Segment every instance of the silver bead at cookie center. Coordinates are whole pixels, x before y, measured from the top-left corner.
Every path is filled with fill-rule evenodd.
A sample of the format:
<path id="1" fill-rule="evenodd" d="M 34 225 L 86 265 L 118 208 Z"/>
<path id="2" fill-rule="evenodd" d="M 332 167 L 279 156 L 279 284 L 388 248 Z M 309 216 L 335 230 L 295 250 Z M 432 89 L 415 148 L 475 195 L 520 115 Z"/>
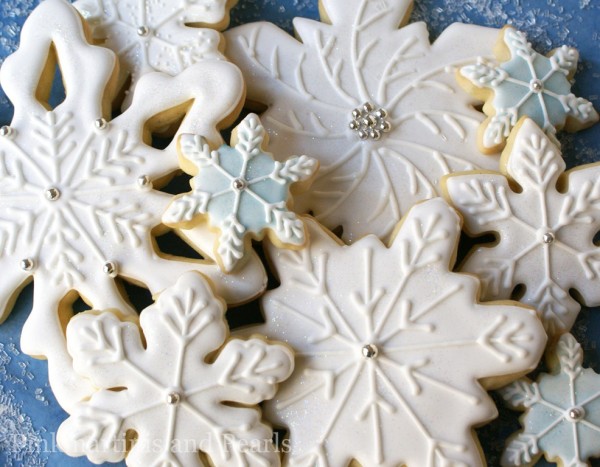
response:
<path id="1" fill-rule="evenodd" d="M 531 90 L 536 93 L 539 93 L 543 91 L 544 89 L 544 84 L 541 80 L 537 79 L 534 79 L 530 84 Z"/>
<path id="2" fill-rule="evenodd" d="M 391 124 L 387 119 L 388 113 L 384 108 L 375 109 L 375 106 L 367 102 L 362 107 L 354 109 L 352 113 L 353 120 L 349 123 L 349 127 L 352 131 L 356 132 L 361 140 L 366 140 L 371 139 L 376 141 L 382 138 L 384 133 L 390 132 L 392 128 Z"/>
<path id="3" fill-rule="evenodd" d="M 147 175 L 142 175 L 138 177 L 137 182 L 137 186 L 142 189 L 152 188 L 152 183 L 150 179 Z"/>
<path id="4" fill-rule="evenodd" d="M 59 189 L 54 187 L 47 189 L 44 194 L 46 198 L 50 201 L 56 201 L 61 197 L 61 193 Z"/>
<path id="5" fill-rule="evenodd" d="M 111 261 L 107 261 L 103 266 L 102 271 L 103 269 L 103 273 L 113 278 L 117 276 L 118 270 L 116 263 L 115 263 Z"/>
<path id="6" fill-rule="evenodd" d="M 237 178 L 232 181 L 232 186 L 235 190 L 240 191 L 246 188 L 247 184 L 244 180 L 240 178 Z"/>
<path id="7" fill-rule="evenodd" d="M 578 421 L 583 419 L 585 415 L 585 411 L 581 408 L 579 407 L 575 407 L 571 409 L 570 409 L 568 413 L 569 419 L 573 421 Z"/>
<path id="8" fill-rule="evenodd" d="M 33 270 L 35 266 L 35 263 L 33 259 L 29 258 L 25 258 L 20 261 L 20 266 L 23 271 L 25 271 L 29 272 Z"/>
<path id="9" fill-rule="evenodd" d="M 142 25 L 138 27 L 136 31 L 139 36 L 141 37 L 145 37 L 149 35 L 150 31 L 150 30 L 147 26 L 143 25 Z"/>
<path id="10" fill-rule="evenodd" d="M 12 136 L 13 132 L 13 131 L 12 127 L 8 126 L 4 126 L 0 127 L 0 136 L 4 137 L 8 137 Z"/>
<path id="11" fill-rule="evenodd" d="M 555 240 L 555 235 L 551 232 L 547 232 L 543 234 L 542 239 L 545 244 L 552 244 Z"/>
<path id="12" fill-rule="evenodd" d="M 362 356 L 368 359 L 373 359 L 377 357 L 379 353 L 378 348 L 373 344 L 368 344 L 364 346 L 363 346 L 361 350 L 361 352 Z"/>
<path id="13" fill-rule="evenodd" d="M 181 397 L 179 393 L 175 392 L 172 392 L 167 395 L 166 400 L 167 404 L 171 405 L 175 405 L 179 403 L 181 401 Z"/>
<path id="14" fill-rule="evenodd" d="M 99 130 L 105 130 L 108 126 L 108 122 L 107 120 L 103 118 L 98 118 L 100 119 L 96 119 L 94 123 L 95 128 Z"/>

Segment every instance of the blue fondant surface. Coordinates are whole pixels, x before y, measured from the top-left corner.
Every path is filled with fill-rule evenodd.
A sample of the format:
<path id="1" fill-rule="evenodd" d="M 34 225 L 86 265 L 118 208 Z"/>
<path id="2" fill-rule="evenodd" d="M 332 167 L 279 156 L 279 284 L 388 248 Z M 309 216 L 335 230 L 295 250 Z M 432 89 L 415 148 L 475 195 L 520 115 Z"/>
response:
<path id="1" fill-rule="evenodd" d="M 581 54 L 581 62 L 573 92 L 592 101 L 599 109 L 600 79 L 600 36 L 597 25 L 600 20 L 600 3 L 589 0 L 496 0 L 492 1 L 466 0 L 451 2 L 440 0 L 416 0 L 413 20 L 425 20 L 428 24 L 433 38 L 437 37 L 446 26 L 457 21 L 497 27 L 510 24 L 527 33 L 537 50 L 545 52 L 563 44 L 576 46 Z M 0 328 L 0 465 L 11 466 L 71 466 L 90 465 L 85 459 L 71 459 L 58 451 L 53 434 L 66 415 L 58 406 L 47 384 L 46 362 L 34 360 L 21 353 L 19 344 L 20 330 L 31 308 L 32 287 L 28 287 L 21 295 L 9 317 Z M 240 0 L 233 12 L 232 25 L 259 20 L 273 21 L 289 31 L 293 16 L 316 18 L 318 14 L 316 0 Z M 0 0 L 0 61 L 17 48 L 21 24 L 40 0 Z M 570 167 L 600 160 L 600 124 L 577 135 L 562 136 L 565 159 Z M 586 365 L 592 365 L 600 372 L 600 309 L 583 309 L 573 332 L 586 351 Z M 499 466 L 499 455 L 507 435 L 517 428 L 517 414 L 500 407 L 500 419 L 478 432 L 490 466 Z M 13 109 L 4 94 L 0 91 L 0 125 L 9 124 Z M 600 460 L 592 464 L 600 467 Z"/>

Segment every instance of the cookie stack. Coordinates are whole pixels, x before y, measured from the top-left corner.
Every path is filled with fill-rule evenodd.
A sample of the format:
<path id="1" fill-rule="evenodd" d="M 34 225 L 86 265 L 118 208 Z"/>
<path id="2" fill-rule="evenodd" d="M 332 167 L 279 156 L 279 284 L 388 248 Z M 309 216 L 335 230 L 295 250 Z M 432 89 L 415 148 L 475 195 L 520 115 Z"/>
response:
<path id="1" fill-rule="evenodd" d="M 577 50 L 564 46 L 545 56 L 535 51 L 521 31 L 453 24 L 432 45 L 424 22 L 408 24 L 413 1 L 321 0 L 321 21 L 295 19 L 296 39 L 266 21 L 227 29 L 232 1 L 143 2 L 126 0 L 43 0 L 24 24 L 20 48 L 1 66 L 1 85 L 16 109 L 12 124 L 0 128 L 0 295 L 6 316 L 23 286 L 34 280 L 34 306 L 22 330 L 21 347 L 26 354 L 47 359 L 51 389 L 68 416 L 56 434 L 59 447 L 70 456 L 85 456 L 93 463 L 124 461 L 129 465 L 308 466 L 478 466 L 487 462 L 473 430 L 498 416 L 490 391 L 524 413 L 521 430 L 508 440 L 501 465 L 533 465 L 541 456 L 565 466 L 581 466 L 600 453 L 600 376 L 583 366 L 583 350 L 570 332 L 582 305 L 600 306 L 600 251 L 593 241 L 600 230 L 600 166 L 587 164 L 566 172 L 558 132 L 584 130 L 600 119 L 590 102 L 571 93 L 579 58 Z M 225 316 L 227 309 L 257 300 L 264 322 L 230 332 Z M 155 239 L 170 230 L 200 255 L 201 259 L 163 254 Z M 148 289 L 154 303 L 138 313 L 123 290 L 126 282 Z M 66 89 L 60 104 L 49 99 L 58 68 Z M 473 249 L 456 265 L 462 234 L 475 237 Z M 533 381 L 524 376 L 537 368 L 546 349 L 550 370 Z M 80 297 L 91 309 L 76 315 L 73 304 Z M 189 187 L 170 183 L 181 172 L 188 174 Z M 234 127 L 228 145 L 219 131 Z"/>

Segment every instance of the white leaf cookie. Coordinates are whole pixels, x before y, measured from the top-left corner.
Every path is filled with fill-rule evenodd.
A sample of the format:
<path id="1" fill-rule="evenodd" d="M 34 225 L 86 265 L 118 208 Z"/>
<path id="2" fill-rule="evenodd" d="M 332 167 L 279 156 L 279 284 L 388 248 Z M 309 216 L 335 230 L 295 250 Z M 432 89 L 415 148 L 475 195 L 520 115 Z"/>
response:
<path id="1" fill-rule="evenodd" d="M 459 216 L 443 200 L 436 198 L 413 207 L 398 228 L 389 248 L 374 236 L 368 236 L 350 246 L 345 246 L 311 219 L 307 222 L 311 240 L 308 248 L 299 251 L 281 250 L 269 245 L 267 252 L 281 282 L 280 287 L 267 293 L 261 300 L 266 323 L 257 329 L 262 334 L 288 343 L 296 352 L 296 369 L 274 399 L 265 405 L 265 416 L 275 424 L 287 427 L 290 433 L 288 465 L 345 467 L 354 459 L 362 466 L 387 466 L 482 465 L 481 455 L 470 428 L 493 418 L 497 410 L 478 382 L 485 379 L 486 386 L 505 383 L 535 367 L 544 347 L 546 336 L 534 312 L 512 303 L 477 304 L 478 281 L 474 277 L 450 272 L 460 231 Z M 249 328 L 245 333 L 255 333 L 257 328 Z"/>
<path id="2" fill-rule="evenodd" d="M 416 202 L 438 196 L 441 175 L 480 167 L 497 169 L 498 159 L 482 157 L 476 146 L 477 132 L 483 117 L 471 107 L 476 101 L 462 91 L 454 78 L 455 70 L 491 50 L 498 30 L 456 24 L 447 29 L 432 46 L 425 23 L 407 24 L 413 0 L 321 0 L 322 23 L 297 17 L 294 23 L 299 41 L 269 23 L 249 24 L 227 31 L 227 56 L 242 69 L 247 82 L 249 102 L 269 106 L 261 119 L 272 137 L 271 149 L 280 162 L 295 154 L 309 154 L 320 161 L 321 168 L 311 190 L 295 198 L 298 212 L 311 212 L 330 230 L 342 225 L 344 241 L 352 242 L 369 233 L 387 239 L 400 218 Z"/>
<path id="3" fill-rule="evenodd" d="M 179 131 L 203 133 L 211 144 L 220 145 L 222 140 L 216 128 L 220 121 L 236 112 L 243 92 L 242 76 L 235 66 L 222 61 L 207 61 L 175 77 L 154 73 L 146 76 L 139 82 L 131 108 L 113 121 L 109 120 L 111 85 L 116 60 L 113 52 L 87 43 L 81 18 L 74 8 L 62 0 L 46 0 L 34 11 L 24 26 L 19 50 L 5 61 L 1 71 L 2 87 L 15 106 L 13 122 L 0 131 L 0 314 L 6 319 L 20 290 L 35 278 L 33 310 L 23 329 L 21 343 L 24 353 L 48 358 L 51 385 L 60 403 L 66 409 L 89 389 L 73 374 L 64 339 L 64 321 L 69 319 L 70 306 L 78 293 L 88 304 L 101 309 L 116 308 L 132 316 L 136 315 L 123 298 L 115 278 L 121 277 L 145 286 L 154 294 L 163 290 L 185 271 L 197 270 L 211 278 L 218 293 L 231 303 L 245 302 L 264 290 L 266 278 L 258 257 L 249 255 L 247 263 L 227 278 L 213 261 L 196 261 L 161 257 L 152 236 L 161 229 L 161 216 L 173 197 L 152 188 L 179 169 L 175 143 L 164 150 L 153 149 L 149 144 L 151 130 L 178 122 L 185 116 Z M 57 56 L 67 91 L 65 100 L 53 110 L 43 100 L 51 88 Z M 190 240 L 197 250 L 210 252 L 214 235 L 205 229 L 189 235 Z"/>
<path id="4" fill-rule="evenodd" d="M 188 25 L 206 25 L 216 29 L 225 29 L 229 22 L 229 10 L 238 0 L 167 0 L 163 1 L 149 0 L 79 0 L 74 3 L 91 27 L 94 39 L 112 50 L 118 55 L 120 62 L 119 88 L 123 86 L 131 76 L 131 89 L 134 89 L 141 76 L 149 72 L 158 71 L 173 75 L 178 74 L 186 68 L 206 58 L 223 58 L 220 52 L 221 35 L 213 29 L 192 27 Z M 131 93 L 125 100 L 125 108 L 131 103 Z"/>
<path id="5" fill-rule="evenodd" d="M 278 384 L 289 376 L 293 368 L 293 354 L 286 346 L 269 344 L 260 339 L 226 341 L 228 330 L 224 317 L 225 305 L 214 296 L 207 282 L 198 273 L 188 273 L 180 278 L 176 284 L 162 293 L 155 304 L 142 312 L 140 320 L 143 340 L 136 325 L 119 321 L 112 313 L 78 315 L 67 327 L 68 346 L 77 372 L 91 379 L 97 390 L 90 399 L 79 403 L 74 407 L 71 417 L 60 426 L 57 437 L 60 447 L 71 456 L 86 455 L 93 463 L 126 461 L 129 466 L 171 465 L 184 466 L 214 465 L 219 466 L 277 466 L 281 463 L 272 443 L 272 429 L 261 422 L 260 413 L 255 405 L 274 396 Z M 125 449 L 127 432 L 136 432 L 137 438 L 129 452 Z M 210 463 L 200 460 L 199 450 L 209 457 Z M 207 359 L 217 351 L 218 356 Z"/>
<path id="6" fill-rule="evenodd" d="M 591 457 L 600 457 L 600 376 L 591 369 L 582 368 L 583 353 L 580 345 L 571 334 L 564 334 L 560 338 L 552 356 L 552 366 L 554 371 L 550 374 L 543 374 L 534 382 L 524 378 L 502 389 L 501 394 L 511 408 L 526 411 L 521 419 L 523 430 L 512 436 L 502 457 L 502 466 L 532 466 L 543 456 L 549 461 L 567 467 L 582 467 L 591 465 L 588 461 Z"/>
<path id="7" fill-rule="evenodd" d="M 300 181 L 306 187 L 315 176 L 319 165 L 317 161 L 306 156 L 295 156 L 282 163 L 273 160 L 273 156 L 265 151 L 266 133 L 258 117 L 251 113 L 237 127 L 232 138 L 232 147 L 224 145 L 212 152 L 205 139 L 198 135 L 182 135 L 180 141 L 181 165 L 186 172 L 194 176 L 191 182 L 193 192 L 177 197 L 170 205 L 162 219 L 165 224 L 175 227 L 191 228 L 203 219 L 220 232 L 215 244 L 215 254 L 224 270 L 231 271 L 251 248 L 250 239 L 261 240 L 266 234 L 281 246 L 302 247 L 306 240 L 304 224 L 288 207 L 291 201 L 290 187 Z"/>
<path id="8" fill-rule="evenodd" d="M 556 132 L 564 128 L 570 131 L 577 131 L 588 127 L 597 122 L 599 117 L 592 104 L 585 99 L 576 97 L 571 91 L 573 77 L 577 69 L 579 54 L 576 49 L 565 46 L 554 50 L 547 56 L 537 53 L 528 42 L 525 34 L 507 25 L 503 30 L 495 50 L 499 62 L 480 57 L 476 63 L 461 68 L 457 74 L 459 81 L 467 91 L 486 101 L 484 111 L 488 117 L 480 129 L 480 147 L 483 152 L 495 153 L 503 148 L 512 130 L 522 117 L 529 117 L 545 130 L 550 138 L 557 144 Z"/>
<path id="9" fill-rule="evenodd" d="M 582 306 L 569 293 L 571 289 L 576 290 L 586 305 L 593 306 L 600 305 L 600 250 L 594 243 L 594 237 L 600 229 L 600 165 L 592 164 L 578 167 L 567 173 L 560 150 L 544 132 L 532 120 L 524 119 L 515 129 L 502 158 L 502 173 L 468 173 L 449 176 L 444 182 L 447 196 L 464 217 L 466 231 L 474 236 L 493 231 L 497 237 L 497 242 L 474 249 L 461 267 L 461 271 L 476 274 L 482 281 L 482 298 L 486 300 L 509 299 L 518 286 L 525 286 L 525 292 L 520 300 L 538 310 L 548 332 L 555 335 L 570 330 Z"/>

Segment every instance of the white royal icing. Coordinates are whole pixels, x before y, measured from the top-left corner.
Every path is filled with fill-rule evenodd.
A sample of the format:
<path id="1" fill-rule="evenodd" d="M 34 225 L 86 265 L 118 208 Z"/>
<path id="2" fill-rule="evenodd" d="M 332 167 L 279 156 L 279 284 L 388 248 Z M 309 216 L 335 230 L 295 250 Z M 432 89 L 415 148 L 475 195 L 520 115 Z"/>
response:
<path id="1" fill-rule="evenodd" d="M 580 345 L 571 334 L 564 334 L 560 339 L 554 353 L 555 372 L 539 376 L 536 383 L 526 379 L 519 380 L 501 390 L 503 397 L 511 408 L 525 410 L 521 422 L 523 429 L 512 437 L 502 457 L 502 466 L 510 466 L 531 465 L 543 455 L 549 460 L 565 467 L 582 467 L 590 465 L 587 460 L 592 457 L 600 457 L 600 376 L 591 369 L 582 368 L 583 353 Z"/>
<path id="2" fill-rule="evenodd" d="M 460 70 L 461 74 L 479 88 L 487 88 L 494 92 L 491 101 L 494 113 L 484 124 L 482 143 L 485 148 L 494 148 L 505 143 L 515 125 L 524 116 L 531 118 L 558 144 L 555 134 L 566 125 L 568 119 L 572 119 L 582 126 L 588 126 L 598 120 L 598 115 L 590 102 L 571 93 L 572 84 L 570 80 L 577 69 L 579 54 L 576 49 L 564 46 L 555 50 L 547 57 L 536 52 L 528 41 L 525 34 L 507 26 L 502 33 L 502 39 L 511 56 L 509 60 L 498 64 L 480 57 L 476 64 L 464 67 Z"/>
<path id="3" fill-rule="evenodd" d="M 478 167 L 497 168 L 497 158 L 483 158 L 475 145 L 482 115 L 473 109 L 474 100 L 461 91 L 454 77 L 455 71 L 491 49 L 497 36 L 497 30 L 456 24 L 447 29 L 432 46 L 425 23 L 405 25 L 412 5 L 412 0 L 322 0 L 320 4 L 331 24 L 298 18 L 294 22 L 299 41 L 267 22 L 245 25 L 226 32 L 227 54 L 242 70 L 246 78 L 249 101 L 268 105 L 261 120 L 272 137 L 271 150 L 281 162 L 295 154 L 309 154 L 320 161 L 321 169 L 311 190 L 296 198 L 298 211 L 313 212 L 317 219 L 333 230 L 342 224 L 344 240 L 353 241 L 370 232 L 386 239 L 404 213 L 416 202 L 438 196 L 440 177 L 446 173 Z"/>
<path id="4" fill-rule="evenodd" d="M 260 339 L 226 341 L 228 335 L 224 304 L 214 296 L 207 282 L 197 273 L 189 273 L 180 278 L 174 286 L 162 293 L 155 304 L 142 312 L 140 321 L 145 343 L 136 324 L 120 322 L 112 313 L 78 315 L 67 327 L 68 346 L 77 372 L 91 379 L 97 390 L 90 399 L 79 403 L 74 407 L 71 417 L 60 426 L 57 437 L 60 447 L 71 456 L 86 455 L 93 463 L 126 461 L 129 466 L 171 465 L 184 466 L 214 465 L 227 466 L 277 466 L 281 463 L 272 443 L 272 429 L 261 422 L 260 413 L 255 405 L 274 396 L 278 383 L 286 379 L 293 369 L 293 354 L 286 346 L 271 345 Z M 134 430 L 138 437 L 129 453 L 126 449 L 126 432 Z M 200 459 L 198 450 L 207 455 L 212 463 L 206 464 Z M 209 363 L 206 359 L 217 351 L 219 356 Z"/>
<path id="5" fill-rule="evenodd" d="M 236 109 L 243 90 L 242 77 L 234 66 L 222 61 L 207 61 L 174 78 L 158 73 L 148 75 L 139 82 L 130 110 L 110 122 L 102 103 L 116 60 L 112 52 L 86 43 L 82 22 L 75 9 L 63 0 L 45 0 L 33 13 L 24 25 L 20 49 L 5 61 L 1 71 L 2 87 L 15 106 L 13 123 L 0 132 L 0 310 L 6 317 L 18 291 L 34 277 L 35 281 L 33 310 L 24 327 L 21 344 L 28 355 L 48 357 L 51 385 L 61 405 L 67 409 L 90 388 L 72 373 L 70 358 L 66 352 L 59 306 L 70 302 L 75 290 L 92 306 L 103 309 L 115 308 L 134 316 L 135 312 L 125 301 L 114 278 L 118 276 L 144 285 L 155 295 L 186 271 L 197 270 L 210 277 L 220 295 L 231 303 L 243 302 L 257 295 L 264 288 L 265 274 L 258 257 L 250 255 L 247 264 L 232 276 L 225 276 L 213 261 L 168 260 L 158 254 L 151 235 L 153 229 L 161 225 L 161 216 L 173 197 L 153 189 L 152 183 L 179 170 L 175 143 L 163 151 L 152 148 L 143 141 L 147 121 L 186 102 L 191 105 L 179 131 L 202 133 L 214 145 L 223 142 L 215 127 L 221 119 Z M 50 111 L 37 99 L 40 76 L 46 65 L 51 43 L 56 51 L 67 91 L 65 101 Z M 206 229 L 189 236 L 198 250 L 210 252 L 214 236 Z"/>
<path id="6" fill-rule="evenodd" d="M 388 249 L 376 236 L 368 236 L 350 246 L 345 246 L 312 220 L 307 221 L 311 241 L 308 248 L 299 251 L 281 250 L 269 245 L 267 252 L 282 285 L 266 294 L 261 300 L 267 324 L 243 331 L 249 335 L 257 332 L 288 343 L 296 353 L 296 369 L 274 399 L 265 405 L 265 414 L 268 420 L 288 428 L 290 435 L 288 465 L 346 467 L 353 458 L 362 466 L 393 466 L 482 465 L 482 458 L 470 428 L 493 418 L 496 413 L 494 404 L 476 380 L 523 373 L 536 366 L 546 340 L 542 326 L 533 311 L 511 304 L 480 305 L 476 299 L 479 285 L 475 277 L 449 272 L 461 230 L 457 213 L 438 197 L 410 209 Z"/>
<path id="7" fill-rule="evenodd" d="M 191 181 L 193 192 L 175 198 L 162 218 L 165 224 L 175 226 L 190 222 L 202 215 L 206 216 L 210 225 L 220 231 L 220 236 L 216 241 L 215 252 L 225 270 L 231 271 L 245 255 L 250 238 L 262 239 L 266 231 L 284 245 L 301 246 L 306 242 L 304 223 L 287 207 L 291 199 L 290 188 L 296 182 L 311 180 L 318 168 L 318 162 L 306 156 L 296 156 L 282 163 L 273 160 L 273 156 L 263 150 L 266 133 L 257 116 L 250 113 L 236 129 L 235 147 L 225 145 L 212 152 L 205 139 L 197 135 L 181 135 L 180 150 L 182 157 L 191 162 L 195 177 Z"/>
<path id="8" fill-rule="evenodd" d="M 600 250 L 594 243 L 594 237 L 600 229 L 600 164 L 592 164 L 578 167 L 565 174 L 565 163 L 559 149 L 545 133 L 531 120 L 524 120 L 503 156 L 504 173 L 472 173 L 450 176 L 446 182 L 448 197 L 464 217 L 466 230 L 475 235 L 493 231 L 498 237 L 497 243 L 476 248 L 461 267 L 462 271 L 476 274 L 482 281 L 482 296 L 485 300 L 510 298 L 517 285 L 525 285 L 525 293 L 519 300 L 537 309 L 549 333 L 561 333 L 571 328 L 582 306 L 569 293 L 571 289 L 577 290 L 585 303 L 590 306 L 600 305 Z"/>
<path id="9" fill-rule="evenodd" d="M 149 72 L 160 71 L 174 76 L 198 61 L 208 58 L 223 58 L 219 51 L 221 37 L 219 33 L 211 29 L 186 26 L 191 23 L 211 24 L 228 23 L 229 10 L 234 2 L 223 0 L 168 0 L 164 1 L 148 0 L 78 0 L 74 4 L 91 26 L 94 39 L 117 53 L 121 65 L 119 83 L 122 87 L 131 75 L 131 89 L 133 89 L 140 77 Z M 130 104 L 131 94 L 125 99 L 125 107 Z"/>

